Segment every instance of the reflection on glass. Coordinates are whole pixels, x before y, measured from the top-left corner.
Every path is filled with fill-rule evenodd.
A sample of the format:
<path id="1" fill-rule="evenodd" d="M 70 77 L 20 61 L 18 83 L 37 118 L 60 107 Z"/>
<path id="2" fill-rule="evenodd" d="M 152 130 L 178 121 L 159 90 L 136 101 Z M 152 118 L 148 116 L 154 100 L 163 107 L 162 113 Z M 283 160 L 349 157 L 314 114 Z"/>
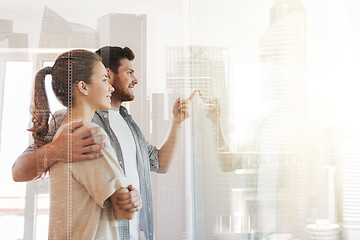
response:
<path id="1" fill-rule="evenodd" d="M 215 236 L 220 239 L 232 236 L 247 239 L 318 239 L 307 227 L 322 218 L 337 229 L 339 219 L 336 213 L 334 175 L 324 182 L 328 187 L 324 196 L 315 192 L 323 187 L 322 183 L 312 181 L 319 181 L 321 168 L 326 164 L 334 165 L 336 163 L 326 159 L 324 163 L 317 160 L 316 156 L 324 143 L 310 145 L 314 140 L 314 134 L 325 134 L 314 132 L 313 123 L 308 114 L 308 90 L 306 74 L 306 47 L 307 43 L 306 10 L 301 0 L 275 0 L 270 10 L 270 25 L 259 40 L 259 61 L 253 64 L 236 62 L 235 51 L 227 51 L 228 57 L 224 58 L 223 66 L 227 66 L 223 73 L 228 73 L 230 85 L 223 89 L 213 85 L 213 89 L 219 92 L 214 96 L 201 95 L 198 104 L 205 107 L 194 107 L 192 132 L 194 141 L 193 148 L 195 201 L 196 235 L 198 239 L 209 239 Z M 240 99 L 237 95 L 241 90 L 231 88 L 232 85 L 245 87 L 248 91 L 249 101 L 245 103 L 255 108 L 257 104 L 262 104 L 263 109 L 253 110 L 252 117 L 240 113 L 239 106 L 243 103 L 231 101 L 229 106 L 223 96 L 234 94 L 230 99 Z M 239 85 L 238 72 L 230 67 L 255 66 L 251 69 L 260 71 L 256 78 L 252 77 L 247 81 L 257 81 L 257 88 L 251 89 L 250 84 Z M 189 80 L 198 81 L 190 77 L 205 78 L 204 69 L 213 69 L 209 63 L 206 67 L 197 65 L 196 56 L 189 55 Z M 246 123 L 251 121 L 251 126 L 247 128 L 247 134 L 240 135 L 237 125 Z M 335 232 L 325 237 L 337 237 L 339 231 Z M 240 114 L 245 120 L 234 121 Z M 232 115 L 225 109 L 230 106 Z M 203 70 L 202 75 L 196 75 Z M 322 207 L 325 201 L 327 207 Z M 210 101 L 212 106 L 207 106 Z"/>
<path id="2" fill-rule="evenodd" d="M 88 11 L 82 15 L 72 14 L 54 2 L 50 8 L 43 3 L 36 5 L 39 10 L 29 17 L 8 2 L 1 5 L 0 11 L 6 19 L 0 19 L 0 123 L 1 129 L 0 168 L 3 172 L 0 177 L 0 239 L 21 239 L 27 226 L 24 221 L 25 184 L 11 182 L 11 164 L 28 144 L 28 111 L 33 71 L 45 65 L 51 65 L 57 55 L 69 48 L 82 48 L 94 50 L 104 45 L 129 46 L 136 54 L 134 65 L 136 75 L 140 81 L 135 90 L 136 100 L 127 107 L 150 141 L 160 147 L 171 123 L 172 102 L 179 96 L 187 96 L 194 90 L 201 91 L 193 98 L 191 116 L 181 130 L 181 139 L 172 165 L 167 174 L 153 176 L 153 193 L 156 217 L 155 226 L 158 239 L 247 239 L 276 240 L 315 239 L 321 237 L 313 232 L 323 230 L 323 237 L 347 240 L 360 239 L 359 171 L 360 145 L 360 114 L 355 105 L 360 102 L 358 76 L 359 37 L 357 33 L 359 4 L 356 0 L 340 1 L 278 0 L 207 2 L 200 0 L 183 1 L 175 0 L 168 4 L 160 0 L 162 8 L 158 8 L 159 1 L 123 3 L 106 0 L 101 7 L 82 1 Z M 38 223 L 46 221 L 46 195 L 38 195 L 38 215 L 34 216 Z M 46 232 L 37 224 L 38 239 L 46 239 Z M 54 112 L 62 106 L 51 103 Z M 46 80 L 48 91 L 50 81 Z"/>

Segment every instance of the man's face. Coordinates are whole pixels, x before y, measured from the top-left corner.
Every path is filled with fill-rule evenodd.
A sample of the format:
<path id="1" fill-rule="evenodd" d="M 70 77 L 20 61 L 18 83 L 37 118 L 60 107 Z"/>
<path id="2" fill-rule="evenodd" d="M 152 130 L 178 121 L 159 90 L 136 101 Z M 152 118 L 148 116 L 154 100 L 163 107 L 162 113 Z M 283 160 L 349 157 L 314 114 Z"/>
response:
<path id="1" fill-rule="evenodd" d="M 112 99 L 115 99 L 121 102 L 130 101 L 134 100 L 135 97 L 133 91 L 134 86 L 138 83 L 138 81 L 134 75 L 134 70 L 131 63 L 132 62 L 125 58 L 120 60 L 120 65 L 118 68 L 118 72 L 117 74 L 112 72 L 112 71 L 109 72 L 110 76 L 109 83 L 113 86 L 115 90 L 112 95 Z"/>

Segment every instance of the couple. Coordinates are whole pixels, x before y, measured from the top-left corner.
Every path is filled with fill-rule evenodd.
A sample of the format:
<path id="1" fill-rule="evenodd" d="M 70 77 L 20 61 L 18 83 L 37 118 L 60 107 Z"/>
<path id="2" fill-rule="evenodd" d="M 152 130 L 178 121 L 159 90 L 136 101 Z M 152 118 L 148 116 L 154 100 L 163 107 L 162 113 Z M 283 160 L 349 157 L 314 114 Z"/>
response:
<path id="1" fill-rule="evenodd" d="M 61 54 L 56 60 L 53 66 L 42 69 L 36 74 L 33 102 L 31 108 L 33 126 L 30 130 L 35 141 L 15 162 L 12 172 L 14 181 L 28 181 L 39 177 L 45 172 L 50 171 L 50 210 L 49 239 L 139 239 L 140 231 L 144 232 L 146 239 L 154 239 L 152 197 L 151 193 L 150 170 L 160 173 L 165 173 L 169 167 L 176 143 L 181 122 L 188 117 L 188 105 L 195 93 L 187 99 L 177 99 L 173 107 L 174 116 L 169 134 L 163 145 L 158 149 L 147 142 L 140 129 L 121 104 L 134 99 L 133 88 L 138 82 L 134 75 L 132 64 L 135 55 L 129 48 L 111 47 L 107 46 L 99 49 L 96 53 L 84 50 L 74 50 Z M 56 112 L 49 126 L 48 122 L 50 113 L 44 82 L 46 74 L 51 74 L 53 91 L 62 104 L 67 107 L 67 111 Z"/>

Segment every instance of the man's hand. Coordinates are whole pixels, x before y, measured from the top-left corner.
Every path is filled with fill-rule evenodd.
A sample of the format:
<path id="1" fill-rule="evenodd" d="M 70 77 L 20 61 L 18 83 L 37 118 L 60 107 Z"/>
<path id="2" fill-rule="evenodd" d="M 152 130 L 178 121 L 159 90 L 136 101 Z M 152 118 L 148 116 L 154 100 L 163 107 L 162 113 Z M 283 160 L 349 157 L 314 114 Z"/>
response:
<path id="1" fill-rule="evenodd" d="M 83 122 L 73 122 L 69 128 L 63 128 L 60 133 L 57 139 L 31 152 L 25 152 L 17 158 L 12 168 L 12 172 L 13 180 L 17 182 L 21 182 L 34 180 L 49 169 L 54 164 L 59 161 L 62 162 L 90 160 L 98 158 L 102 156 L 101 149 L 105 147 L 105 143 L 98 143 L 106 137 L 103 135 L 92 136 L 102 129 L 99 127 L 90 127 L 90 128 L 83 126 Z M 70 160 L 68 156 L 69 150 L 69 139 L 71 139 L 72 147 L 72 157 Z"/>
<path id="2" fill-rule="evenodd" d="M 73 122 L 69 126 L 69 128 L 63 128 L 57 139 L 52 142 L 48 144 L 47 149 L 49 158 L 53 159 L 53 164 L 57 161 L 64 162 L 74 161 L 72 162 L 87 160 L 91 160 L 96 159 L 102 156 L 101 149 L 105 148 L 105 143 L 99 143 L 106 138 L 104 135 L 100 135 L 94 136 L 93 135 L 100 131 L 101 127 L 91 127 L 91 128 L 84 126 L 82 121 L 78 122 Z M 72 147 L 72 160 L 68 159 L 69 139 L 71 139 Z M 50 156 L 49 152 L 50 150 L 51 156 Z"/>
<path id="3" fill-rule="evenodd" d="M 139 191 L 136 189 L 131 185 L 129 185 L 128 188 L 129 191 L 130 192 L 121 194 L 116 197 L 116 202 L 115 204 L 121 209 L 127 210 L 130 212 L 136 212 L 140 210 L 142 206 L 142 200 Z"/>
<path id="4" fill-rule="evenodd" d="M 189 117 L 189 110 L 188 112 L 189 107 L 189 103 L 191 102 L 197 91 L 198 90 L 194 90 L 190 96 L 186 99 L 180 99 L 180 97 L 177 98 L 173 106 L 173 115 L 176 122 L 180 123 Z"/>

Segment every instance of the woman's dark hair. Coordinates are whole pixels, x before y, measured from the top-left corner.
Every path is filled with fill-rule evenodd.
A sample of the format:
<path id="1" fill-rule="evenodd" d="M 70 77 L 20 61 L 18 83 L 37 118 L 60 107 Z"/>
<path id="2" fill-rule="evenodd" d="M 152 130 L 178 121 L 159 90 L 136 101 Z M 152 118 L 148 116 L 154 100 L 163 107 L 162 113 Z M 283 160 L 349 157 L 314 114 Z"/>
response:
<path id="1" fill-rule="evenodd" d="M 31 106 L 32 122 L 33 126 L 29 130 L 32 134 L 36 147 L 40 147 L 48 143 L 50 141 L 46 138 L 49 128 L 49 121 L 50 111 L 49 104 L 45 88 L 45 78 L 47 74 L 52 74 L 52 88 L 56 96 L 63 105 L 71 108 L 73 100 L 72 87 L 80 81 L 89 82 L 92 75 L 94 66 L 97 62 L 101 62 L 100 56 L 90 51 L 78 49 L 66 52 L 60 55 L 56 60 L 53 67 L 46 67 L 38 71 L 35 77 L 35 84 L 32 104 Z"/>

